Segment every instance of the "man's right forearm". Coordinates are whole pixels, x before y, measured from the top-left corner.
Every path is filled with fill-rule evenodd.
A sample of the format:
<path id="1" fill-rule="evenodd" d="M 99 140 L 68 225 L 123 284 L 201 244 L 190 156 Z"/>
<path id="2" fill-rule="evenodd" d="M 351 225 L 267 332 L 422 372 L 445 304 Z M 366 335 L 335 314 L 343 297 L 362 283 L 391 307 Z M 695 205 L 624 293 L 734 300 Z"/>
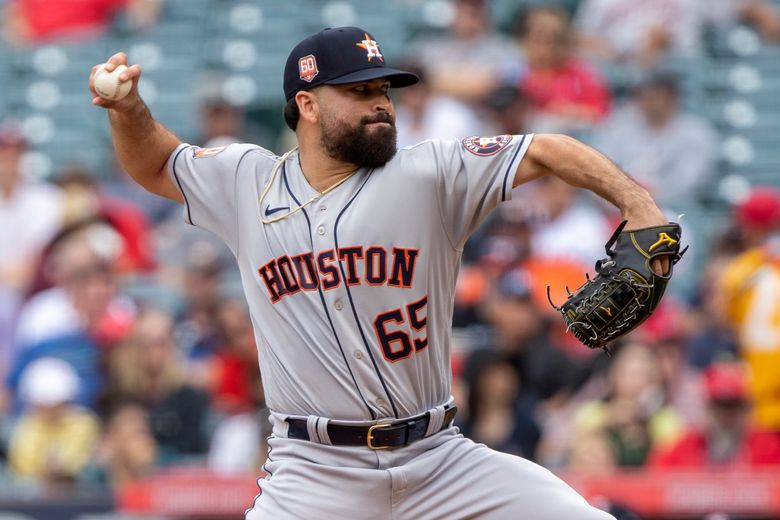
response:
<path id="1" fill-rule="evenodd" d="M 181 142 L 174 134 L 153 118 L 147 106 L 140 99 L 131 109 L 119 111 L 109 108 L 108 113 L 114 146 L 118 160 L 126 172 L 139 184 L 151 192 L 182 202 L 182 197 L 178 190 L 167 180 L 166 165 L 172 152 Z"/>

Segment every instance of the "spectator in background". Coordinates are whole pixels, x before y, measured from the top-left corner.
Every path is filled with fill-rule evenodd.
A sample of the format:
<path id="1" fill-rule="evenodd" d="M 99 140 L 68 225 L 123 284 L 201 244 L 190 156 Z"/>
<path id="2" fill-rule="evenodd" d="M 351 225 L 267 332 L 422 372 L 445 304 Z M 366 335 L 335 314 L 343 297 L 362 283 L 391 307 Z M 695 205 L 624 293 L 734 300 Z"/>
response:
<path id="1" fill-rule="evenodd" d="M 610 103 L 610 91 L 605 81 L 596 70 L 574 56 L 573 51 L 574 35 L 568 14 L 563 8 L 551 6 L 531 7 L 521 13 L 516 24 L 516 33 L 527 63 L 527 69 L 521 77 L 519 87 L 535 111 L 531 125 L 535 132 L 550 132 L 573 133 L 590 128 L 607 113 Z"/>
<path id="2" fill-rule="evenodd" d="M 745 235 L 745 245 L 749 248 L 726 266 L 722 274 L 720 289 L 724 295 L 725 314 L 737 337 L 741 354 L 750 368 L 749 388 L 754 402 L 757 422 L 760 427 L 780 432 L 780 331 L 777 320 L 780 310 L 780 209 L 780 190 L 768 187 L 758 187 L 751 192 L 748 197 L 734 208 L 734 218 L 740 225 Z"/>
<path id="3" fill-rule="evenodd" d="M 20 314 L 12 368 L 8 380 L 9 387 L 13 392 L 19 387 L 21 374 L 29 364 L 42 357 L 55 357 L 68 361 L 75 369 L 80 379 L 79 392 L 75 400 L 84 406 L 95 407 L 103 385 L 102 362 L 103 353 L 126 335 L 134 317 L 134 306 L 130 301 L 117 294 L 116 280 L 112 262 L 114 256 L 110 248 L 119 241 L 106 226 L 92 224 L 65 233 L 55 242 L 45 269 L 50 272 L 56 285 L 37 294 L 26 303 Z"/>
<path id="4" fill-rule="evenodd" d="M 108 153 L 111 163 L 105 172 L 94 176 L 98 181 L 99 188 L 98 192 L 101 198 L 121 201 L 122 205 L 127 205 L 143 210 L 144 218 L 154 227 L 180 209 L 176 203 L 164 198 L 158 197 L 145 190 L 132 180 L 121 168 L 115 154 Z"/>
<path id="5" fill-rule="evenodd" d="M 209 414 L 208 397 L 188 384 L 184 361 L 173 335 L 173 321 L 170 315 L 160 310 L 147 309 L 140 312 L 129 340 L 109 353 L 108 363 L 109 385 L 105 404 L 109 407 L 127 401 L 134 401 L 142 404 L 149 412 L 152 432 L 159 445 L 161 464 L 171 464 L 186 458 L 204 455 L 207 449 L 206 436 L 206 424 Z"/>
<path id="6" fill-rule="evenodd" d="M 688 425 L 700 425 L 704 422 L 705 399 L 700 383 L 701 371 L 688 363 L 685 342 L 691 325 L 689 311 L 667 294 L 665 299 L 661 302 L 654 312 L 633 334 L 636 339 L 653 347 L 662 376 L 662 384 L 666 389 L 667 403 L 685 419 Z"/>
<path id="7" fill-rule="evenodd" d="M 726 266 L 733 261 L 735 254 L 730 252 L 725 253 L 715 249 L 699 270 L 701 274 L 695 299 L 695 304 L 690 311 L 691 325 L 685 344 L 689 365 L 699 371 L 704 370 L 714 362 L 723 359 L 736 359 L 740 354 L 735 333 L 729 322 L 727 315 L 726 295 L 721 286 Z"/>
<path id="8" fill-rule="evenodd" d="M 98 479 L 113 489 L 120 489 L 124 486 L 142 480 L 153 472 L 156 466 L 158 447 L 150 428 L 148 412 L 140 404 L 125 403 L 120 405 L 108 415 L 103 436 L 100 443 L 94 469 L 99 472 Z"/>
<path id="9" fill-rule="evenodd" d="M 21 391 L 22 378 L 28 367 L 43 358 L 54 358 L 65 362 L 72 366 L 78 379 L 78 385 L 76 393 L 72 399 L 74 403 L 87 408 L 96 409 L 105 382 L 102 370 L 102 353 L 100 348 L 90 336 L 82 332 L 73 332 L 60 335 L 43 341 L 20 353 L 18 358 L 12 366 L 7 381 L 8 390 L 15 399 L 13 403 L 13 412 L 20 412 L 25 405 Z"/>
<path id="10" fill-rule="evenodd" d="M 211 360 L 211 372 L 210 391 L 212 407 L 217 413 L 228 415 L 239 414 L 254 411 L 262 402 L 263 397 L 257 361 L 257 349 L 253 333 L 253 329 L 246 306 L 242 302 L 235 300 L 227 300 L 220 303 L 216 310 L 220 344 Z"/>
<path id="11" fill-rule="evenodd" d="M 581 436 L 595 432 L 608 438 L 618 467 L 640 467 L 644 465 L 652 448 L 670 443 L 677 439 L 683 427 L 683 421 L 676 411 L 667 405 L 668 397 L 663 384 L 661 369 L 656 356 L 649 346 L 630 341 L 617 350 L 607 376 L 609 384 L 608 394 L 602 399 L 590 401 L 582 404 L 575 414 L 570 445 L 574 445 Z"/>
<path id="12" fill-rule="evenodd" d="M 403 66 L 403 70 L 407 70 L 415 74 L 420 78 L 420 82 L 408 88 L 400 89 L 395 93 L 396 101 L 396 125 L 398 133 L 398 148 L 413 145 L 430 138 L 460 138 L 480 133 L 483 126 L 468 106 L 448 96 L 434 93 L 427 81 L 425 70 L 421 66 L 411 63 Z"/>
<path id="13" fill-rule="evenodd" d="M 600 476 L 612 474 L 617 468 L 617 461 L 609 435 L 604 430 L 594 429 L 583 432 L 571 445 L 568 456 L 567 471 L 577 475 L 593 475 Z"/>
<path id="14" fill-rule="evenodd" d="M 425 36 L 411 43 L 407 53 L 417 61 L 426 65 L 428 81 L 435 92 L 467 102 L 479 102 L 508 78 L 515 77 L 522 68 L 522 58 L 520 52 L 510 39 L 504 37 L 497 33 L 492 26 L 489 13 L 489 4 L 487 0 L 454 0 L 454 16 L 447 34 L 440 36 Z"/>
<path id="15" fill-rule="evenodd" d="M 528 275 L 530 298 L 543 319 L 554 317 L 549 333 L 555 343 L 576 358 L 591 357 L 593 351 L 581 348 L 581 344 L 571 335 L 565 334 L 565 327 L 554 310 L 549 304 L 547 289 L 548 284 L 553 301 L 562 301 L 567 297 L 565 287 L 577 287 L 584 283 L 588 267 L 579 260 L 573 260 L 569 254 L 559 254 L 558 250 L 537 254 L 532 245 L 534 238 L 534 225 L 526 214 L 526 206 L 531 204 L 508 202 L 497 210 L 489 224 L 483 227 L 483 232 L 476 241 L 472 240 L 467 246 L 465 256 L 474 261 L 465 262 L 459 274 L 456 290 L 453 324 L 456 328 L 480 324 L 487 318 L 485 313 L 480 314 L 479 309 L 489 296 L 503 274 L 515 268 L 520 268 Z M 539 199 L 534 192 L 530 191 L 530 197 Z"/>
<path id="16" fill-rule="evenodd" d="M 540 258 L 571 261 L 579 264 L 581 272 L 589 271 L 596 260 L 604 255 L 604 245 L 612 232 L 612 226 L 599 208 L 593 205 L 575 188 L 557 178 L 545 177 L 531 183 L 517 198 L 520 203 L 524 203 L 529 213 L 528 217 L 532 224 L 532 243 L 531 248 L 535 256 Z"/>
<path id="17" fill-rule="evenodd" d="M 577 24 L 581 32 L 581 47 L 595 57 L 611 62 L 625 62 L 644 68 L 656 66 L 669 56 L 691 57 L 700 54 L 704 30 L 708 25 L 724 26 L 742 20 L 755 25 L 766 39 L 776 42 L 780 40 L 780 19 L 776 10 L 765 0 L 584 0 L 578 8 Z"/>
<path id="18" fill-rule="evenodd" d="M 209 361 L 211 370 L 209 386 L 213 413 L 218 420 L 209 450 L 208 467 L 222 474 L 244 474 L 252 471 L 263 463 L 267 449 L 261 415 L 257 412 L 265 407 L 264 398 L 257 363 L 257 349 L 250 318 L 245 303 L 235 300 L 222 301 L 216 311 L 220 345 Z"/>
<path id="19" fill-rule="evenodd" d="M 519 135 L 527 133 L 532 115 L 532 109 L 530 101 L 522 95 L 516 85 L 512 83 L 499 86 L 489 94 L 484 103 L 487 115 L 492 121 L 493 134 L 502 134 Z"/>
<path id="20" fill-rule="evenodd" d="M 244 110 L 217 96 L 205 100 L 201 106 L 200 122 L 202 135 L 195 142 L 203 143 L 203 147 L 218 147 L 240 142 L 246 142 L 245 135 L 245 115 Z"/>
<path id="21" fill-rule="evenodd" d="M 107 346 L 122 338 L 128 332 L 134 313 L 134 306 L 130 301 L 118 293 L 115 264 L 122 247 L 121 239 L 112 228 L 100 222 L 88 222 L 65 231 L 55 239 L 50 254 L 46 257 L 43 269 L 49 276 L 53 286 L 34 295 L 21 309 L 16 334 L 16 351 L 22 351 L 44 341 L 55 339 L 59 337 L 83 334 Z"/>
<path id="22" fill-rule="evenodd" d="M 79 379 L 71 365 L 57 358 L 40 358 L 29 365 L 21 376 L 20 393 L 28 408 L 20 418 L 13 431 L 8 452 L 10 470 L 16 476 L 51 492 L 72 487 L 85 469 L 93 453 L 100 429 L 99 421 L 92 413 L 72 403 L 78 392 Z"/>
<path id="23" fill-rule="evenodd" d="M 515 368 L 518 373 L 521 391 L 538 400 L 547 400 L 557 395 L 568 394 L 577 384 L 580 378 L 579 367 L 551 340 L 549 323 L 533 301 L 530 277 L 528 273 L 520 269 L 513 269 L 504 274 L 498 281 L 494 292 L 489 295 L 481 308 L 486 320 L 493 328 L 495 336 L 493 341 L 496 347 Z"/>
<path id="24" fill-rule="evenodd" d="M 73 0 L 61 1 L 41 0 L 8 0 L 2 13 L 5 36 L 7 40 L 20 45 L 39 44 L 56 40 L 83 41 L 98 36 L 107 30 L 116 14 L 121 11 L 126 11 L 128 24 L 132 29 L 144 29 L 156 23 L 163 0 Z"/>
<path id="25" fill-rule="evenodd" d="M 716 133 L 709 123 L 702 118 L 682 112 L 680 105 L 680 90 L 679 79 L 674 73 L 659 70 L 647 73 L 634 90 L 631 102 L 615 111 L 594 134 L 595 146 L 648 189 L 660 205 L 674 208 L 682 208 L 701 197 L 715 173 L 718 147 Z"/>
<path id="26" fill-rule="evenodd" d="M 62 195 L 56 187 L 48 184 L 38 183 L 25 179 L 21 161 L 26 149 L 26 143 L 20 129 L 14 121 L 8 119 L 0 123 L 0 287 L 13 291 L 18 295 L 23 295 L 30 286 L 38 256 L 43 248 L 59 229 L 62 223 L 63 211 Z"/>
<path id="27" fill-rule="evenodd" d="M 481 228 L 482 233 L 477 240 L 472 240 L 467 244 L 464 256 L 473 257 L 473 261 L 463 264 L 459 273 L 455 293 L 455 304 L 453 318 L 453 327 L 465 327 L 482 324 L 485 318 L 480 311 L 480 307 L 493 290 L 501 275 L 526 261 L 530 253 L 530 230 L 525 221 L 506 214 L 499 208 L 488 223 Z"/>
<path id="28" fill-rule="evenodd" d="M 512 363 L 505 355 L 491 350 L 478 350 L 468 357 L 464 375 L 467 385 L 469 414 L 460 427 L 464 435 L 499 451 L 533 459 L 541 432 L 533 417 L 535 401 L 529 394 L 521 394 L 519 375 Z"/>
<path id="29" fill-rule="evenodd" d="M 118 234 L 122 241 L 121 248 L 115 261 L 115 267 L 119 274 L 150 272 L 155 266 L 148 220 L 143 210 L 130 202 L 105 194 L 97 182 L 97 175 L 88 169 L 78 165 L 72 165 L 64 170 L 56 179 L 64 195 L 64 214 L 65 226 L 74 225 L 93 220 L 102 220 L 112 227 Z"/>
<path id="30" fill-rule="evenodd" d="M 650 461 L 651 466 L 659 468 L 688 468 L 705 469 L 764 466 L 780 464 L 780 432 L 763 430 L 751 422 L 751 404 L 748 394 L 745 367 L 740 363 L 715 363 L 706 370 L 702 381 L 707 398 L 707 420 L 704 425 L 690 429 L 676 442 L 653 452 Z"/>
<path id="31" fill-rule="evenodd" d="M 219 337 L 218 308 L 223 298 L 222 289 L 220 285 L 224 270 L 224 266 L 208 242 L 196 243 L 189 250 L 186 256 L 187 264 L 183 270 L 183 279 L 179 284 L 184 304 L 181 314 L 176 317 L 176 336 L 191 365 L 191 374 L 199 387 L 204 389 L 209 387 L 211 378 L 209 374 L 211 359 L 220 347 L 221 338 Z"/>
<path id="32" fill-rule="evenodd" d="M 20 303 L 32 284 L 38 258 L 45 245 L 60 227 L 62 216 L 61 196 L 56 187 L 24 179 L 21 160 L 26 148 L 25 140 L 18 125 L 9 119 L 0 122 L 0 377 L 4 377 L 13 359 L 14 330 Z"/>

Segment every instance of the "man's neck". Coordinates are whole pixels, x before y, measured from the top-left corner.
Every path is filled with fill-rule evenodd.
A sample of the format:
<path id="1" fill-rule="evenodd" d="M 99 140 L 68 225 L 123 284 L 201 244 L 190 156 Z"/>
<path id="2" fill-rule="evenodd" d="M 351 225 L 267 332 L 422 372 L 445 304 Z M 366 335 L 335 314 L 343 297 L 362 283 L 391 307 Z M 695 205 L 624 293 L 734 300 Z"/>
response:
<path id="1" fill-rule="evenodd" d="M 301 145 L 299 152 L 300 164 L 304 177 L 315 190 L 321 193 L 341 181 L 353 174 L 358 168 L 358 166 L 335 159 L 331 157 L 319 146 L 307 146 Z"/>

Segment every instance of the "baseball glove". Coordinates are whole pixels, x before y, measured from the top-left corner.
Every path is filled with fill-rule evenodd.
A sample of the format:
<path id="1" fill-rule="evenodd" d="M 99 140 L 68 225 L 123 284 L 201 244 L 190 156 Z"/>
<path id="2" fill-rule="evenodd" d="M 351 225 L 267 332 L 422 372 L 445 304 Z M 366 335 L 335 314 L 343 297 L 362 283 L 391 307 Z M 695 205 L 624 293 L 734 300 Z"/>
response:
<path id="1" fill-rule="evenodd" d="M 607 344 L 634 329 L 651 315 L 659 303 L 672 274 L 672 266 L 680 260 L 687 249 L 680 250 L 681 227 L 676 223 L 627 231 L 622 231 L 627 222 L 623 220 L 605 246 L 607 257 L 595 263 L 597 274 L 592 280 L 586 273 L 586 281 L 573 295 L 567 288 L 568 298 L 562 305 L 556 306 L 550 298 L 550 287 L 547 288 L 548 299 L 551 305 L 562 314 L 567 327 L 581 342 L 590 348 L 602 348 L 608 353 Z M 668 273 L 663 276 L 657 275 L 650 266 L 652 259 L 668 254 L 670 260 Z"/>

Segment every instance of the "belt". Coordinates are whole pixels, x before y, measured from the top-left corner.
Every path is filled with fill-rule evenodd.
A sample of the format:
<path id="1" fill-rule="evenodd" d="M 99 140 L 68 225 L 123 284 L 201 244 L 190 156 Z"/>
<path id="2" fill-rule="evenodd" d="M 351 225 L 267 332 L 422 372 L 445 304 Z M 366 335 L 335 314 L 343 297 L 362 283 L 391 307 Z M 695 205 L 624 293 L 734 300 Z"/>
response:
<path id="1" fill-rule="evenodd" d="M 422 415 L 391 422 L 377 423 L 370 426 L 354 426 L 331 424 L 327 424 L 327 432 L 332 445 L 341 446 L 366 446 L 375 450 L 406 446 L 425 437 L 430 420 L 430 412 Z M 289 419 L 288 438 L 304 440 L 310 440 L 306 419 Z M 445 410 L 442 426 L 438 432 L 448 427 L 457 413 L 457 407 L 452 406 Z"/>

